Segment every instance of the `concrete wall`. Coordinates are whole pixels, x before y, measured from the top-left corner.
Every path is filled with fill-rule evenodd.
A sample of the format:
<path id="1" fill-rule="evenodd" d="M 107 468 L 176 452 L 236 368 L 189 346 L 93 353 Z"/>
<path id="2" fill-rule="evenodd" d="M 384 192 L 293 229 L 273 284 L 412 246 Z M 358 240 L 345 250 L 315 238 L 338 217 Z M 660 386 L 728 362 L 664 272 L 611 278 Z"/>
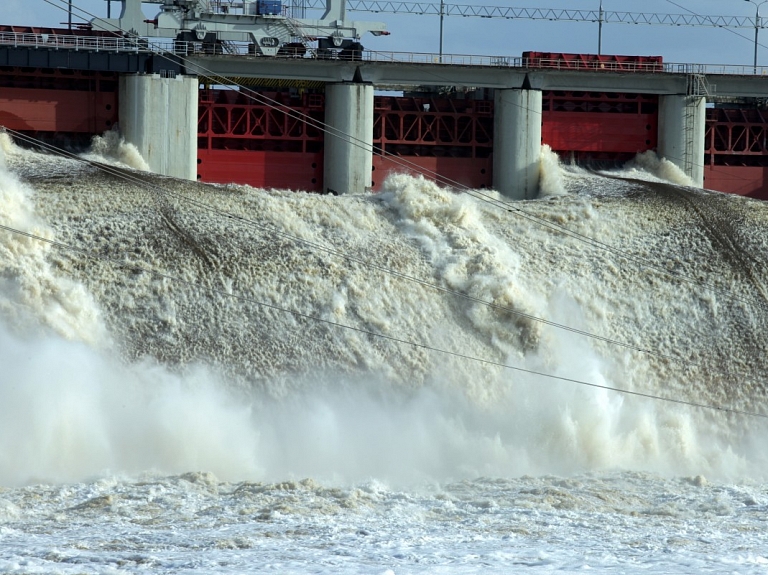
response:
<path id="1" fill-rule="evenodd" d="M 196 77 L 180 76 L 173 78 L 162 78 L 156 74 L 146 75 L 125 75 L 120 77 L 119 92 L 119 128 L 126 141 L 135 145 L 154 173 L 191 180 L 197 180 L 197 153 L 198 81 Z"/>
<path id="2" fill-rule="evenodd" d="M 659 103 L 659 130 L 658 155 L 668 160 L 682 169 L 692 179 L 694 186 L 703 187 L 704 177 L 704 151 L 706 124 L 706 98 L 701 96 L 669 95 L 661 95 Z"/>
<path id="3" fill-rule="evenodd" d="M 532 199 L 538 195 L 541 148 L 542 118 L 542 92 L 535 90 L 495 90 L 493 165 L 493 188 L 512 199 Z"/>
<path id="4" fill-rule="evenodd" d="M 374 92 L 372 84 L 353 83 L 327 84 L 325 93 L 326 99 L 325 122 L 328 126 L 324 142 L 324 188 L 326 192 L 339 194 L 350 193 L 362 193 L 371 187 L 372 171 Z"/>

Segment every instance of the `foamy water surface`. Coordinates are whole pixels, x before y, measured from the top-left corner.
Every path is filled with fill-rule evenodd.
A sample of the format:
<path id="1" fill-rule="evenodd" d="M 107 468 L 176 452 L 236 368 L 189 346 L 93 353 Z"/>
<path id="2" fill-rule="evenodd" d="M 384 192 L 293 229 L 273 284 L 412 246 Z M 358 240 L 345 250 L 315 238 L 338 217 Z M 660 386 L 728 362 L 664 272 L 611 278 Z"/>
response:
<path id="1" fill-rule="evenodd" d="M 525 570 L 765 573 L 766 419 L 621 394 L 616 389 L 764 415 L 766 298 L 764 288 L 766 211 L 762 203 L 690 189 L 669 164 L 646 155 L 622 172 L 597 174 L 560 166 L 545 152 L 542 200 L 507 204 L 494 192 L 458 193 L 409 176 L 391 177 L 381 195 L 331 197 L 237 186 L 204 186 L 143 174 L 135 152 L 110 136 L 96 143 L 92 155 L 120 170 L 109 174 L 87 164 L 19 149 L 4 138 L 0 171 L 0 224 L 30 234 L 0 233 L 0 572 L 37 573 L 174 572 L 471 573 Z"/>

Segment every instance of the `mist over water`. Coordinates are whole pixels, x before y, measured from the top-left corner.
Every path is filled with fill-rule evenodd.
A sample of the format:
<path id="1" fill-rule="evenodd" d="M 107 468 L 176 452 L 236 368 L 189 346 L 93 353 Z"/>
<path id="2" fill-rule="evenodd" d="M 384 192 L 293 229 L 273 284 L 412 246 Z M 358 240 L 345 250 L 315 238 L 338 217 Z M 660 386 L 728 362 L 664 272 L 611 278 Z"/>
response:
<path id="1" fill-rule="evenodd" d="M 639 398 L 504 368 L 502 364 L 610 387 L 765 413 L 765 300 L 761 292 L 767 246 L 760 233 L 768 214 L 760 203 L 685 189 L 664 182 L 675 170 L 646 156 L 615 179 L 561 166 L 546 154 L 546 199 L 519 204 L 530 214 L 705 283 L 706 287 L 675 279 L 474 198 L 410 176 L 393 176 L 380 195 L 335 197 L 234 186 L 206 186 L 124 171 L 130 181 L 79 163 L 22 150 L 4 140 L 0 162 L 0 223 L 94 253 L 96 258 L 0 230 L 0 485 L 79 480 L 110 474 L 211 472 L 228 481 L 278 481 L 288 478 L 354 483 L 373 478 L 398 483 L 587 472 L 617 469 L 684 475 L 761 478 L 768 467 L 759 447 L 767 436 L 763 421 Z M 95 147 L 102 160 L 141 168 L 116 140 Z M 629 349 L 544 325 L 510 309 L 630 344 Z M 371 332 L 481 359 L 484 363 L 372 336 Z M 425 286 L 424 282 L 470 295 L 474 301 Z M 679 362 L 638 352 L 632 346 L 683 359 Z M 189 198 L 240 218 L 232 219 L 183 199 Z M 276 308 L 324 319 L 323 324 Z"/>

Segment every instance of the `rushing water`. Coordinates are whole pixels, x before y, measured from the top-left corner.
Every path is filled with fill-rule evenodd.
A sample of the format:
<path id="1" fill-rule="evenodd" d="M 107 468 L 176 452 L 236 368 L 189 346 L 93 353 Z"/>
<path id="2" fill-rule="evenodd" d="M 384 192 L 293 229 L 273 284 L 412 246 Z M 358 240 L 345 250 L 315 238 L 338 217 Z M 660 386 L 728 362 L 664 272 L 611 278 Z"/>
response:
<path id="1" fill-rule="evenodd" d="M 621 172 L 598 174 L 560 165 L 548 152 L 542 164 L 543 199 L 509 204 L 487 189 L 462 194 L 410 176 L 391 177 L 381 195 L 337 197 L 181 182 L 140 172 L 141 158 L 117 141 L 98 141 L 90 158 L 110 164 L 112 173 L 80 161 L 19 149 L 4 136 L 0 154 L 0 224 L 29 235 L 0 230 L 0 572 L 23 573 L 477 573 L 531 570 L 675 573 L 764 573 L 768 569 L 766 375 L 768 207 L 760 202 L 694 190 L 673 167 L 646 154 Z M 614 388 L 674 400 L 678 403 L 617 392 Z"/>

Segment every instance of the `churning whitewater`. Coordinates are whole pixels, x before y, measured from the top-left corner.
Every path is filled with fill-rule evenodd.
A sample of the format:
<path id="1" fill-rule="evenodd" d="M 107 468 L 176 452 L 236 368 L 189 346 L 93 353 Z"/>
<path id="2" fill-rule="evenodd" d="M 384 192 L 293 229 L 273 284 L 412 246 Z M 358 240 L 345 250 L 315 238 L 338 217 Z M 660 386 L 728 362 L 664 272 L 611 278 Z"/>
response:
<path id="1" fill-rule="evenodd" d="M 109 134 L 80 160 L 21 149 L 3 134 L 0 152 L 0 573 L 278 572 L 285 573 L 479 573 L 529 569 L 765 573 L 768 500 L 766 426 L 768 206 L 756 201 L 693 189 L 676 167 L 647 153 L 620 171 L 596 173 L 561 164 L 544 150 L 541 200 L 511 203 L 490 190 L 454 191 L 405 174 L 390 177 L 382 194 L 340 197 L 179 181 L 152 175 L 134 149 Z"/>

